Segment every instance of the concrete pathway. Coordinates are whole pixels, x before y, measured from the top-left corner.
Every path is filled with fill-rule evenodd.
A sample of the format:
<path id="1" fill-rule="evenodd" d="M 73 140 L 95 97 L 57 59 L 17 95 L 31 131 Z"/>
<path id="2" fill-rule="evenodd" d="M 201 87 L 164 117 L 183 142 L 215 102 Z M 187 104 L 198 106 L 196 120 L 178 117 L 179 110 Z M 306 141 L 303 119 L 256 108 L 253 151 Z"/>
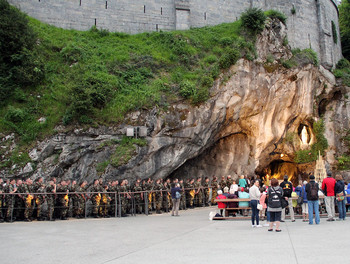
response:
<path id="1" fill-rule="evenodd" d="M 280 264 L 299 263 L 312 264 L 333 263 L 338 260 L 346 261 L 348 255 L 347 248 L 350 242 L 350 219 L 344 221 L 328 222 L 323 218 L 320 225 L 310 225 L 299 220 L 293 223 L 289 221 L 281 224 L 282 233 L 268 232 L 266 227 L 260 228 L 252 228 L 250 221 L 209 221 L 208 215 L 213 208 L 180 211 L 181 217 L 172 217 L 168 214 L 119 218 L 76 220 L 48 222 L 20 222 L 0 224 L 0 263 L 4 264 L 11 263 L 45 264 L 58 263 L 110 264 L 147 263 L 157 264 L 180 263 L 202 264 L 207 263 L 253 263 Z"/>

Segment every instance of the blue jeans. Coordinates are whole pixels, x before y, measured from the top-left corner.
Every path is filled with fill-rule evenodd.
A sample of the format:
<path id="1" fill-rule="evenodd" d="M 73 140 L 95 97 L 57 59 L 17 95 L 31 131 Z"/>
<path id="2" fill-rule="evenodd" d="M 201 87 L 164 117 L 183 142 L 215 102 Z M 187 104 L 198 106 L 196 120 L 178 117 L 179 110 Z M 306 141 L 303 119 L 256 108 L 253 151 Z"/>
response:
<path id="1" fill-rule="evenodd" d="M 313 212 L 315 212 L 315 223 L 318 224 L 320 223 L 319 208 L 319 201 L 317 200 L 315 201 L 308 201 L 308 208 L 309 220 L 309 224 L 313 224 Z"/>
<path id="2" fill-rule="evenodd" d="M 339 212 L 339 219 L 345 219 L 346 213 L 345 203 L 345 199 L 341 201 L 337 201 L 338 210 Z"/>
<path id="3" fill-rule="evenodd" d="M 250 204 L 252 209 L 252 215 L 251 217 L 252 223 L 253 226 L 256 219 L 256 224 L 259 225 L 259 210 L 257 208 L 258 201 L 256 200 L 251 200 Z"/>

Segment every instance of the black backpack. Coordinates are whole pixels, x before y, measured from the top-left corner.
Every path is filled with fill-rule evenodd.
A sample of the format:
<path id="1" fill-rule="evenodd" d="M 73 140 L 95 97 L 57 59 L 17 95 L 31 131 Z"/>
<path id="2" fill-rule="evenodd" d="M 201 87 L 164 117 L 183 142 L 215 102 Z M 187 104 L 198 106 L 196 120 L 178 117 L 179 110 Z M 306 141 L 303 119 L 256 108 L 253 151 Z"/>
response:
<path id="1" fill-rule="evenodd" d="M 292 193 L 292 186 L 291 182 L 287 181 L 289 182 L 284 182 L 284 184 L 282 188 L 283 188 L 283 196 L 286 197 L 291 197 Z"/>
<path id="2" fill-rule="evenodd" d="M 318 189 L 316 185 L 316 183 L 311 184 L 310 182 L 310 194 L 309 196 L 310 200 L 318 200 Z"/>
<path id="3" fill-rule="evenodd" d="M 276 190 L 272 187 L 271 186 L 268 193 L 269 195 L 268 202 L 268 206 L 271 208 L 279 208 L 281 207 L 281 203 L 280 194 L 276 192 Z"/>

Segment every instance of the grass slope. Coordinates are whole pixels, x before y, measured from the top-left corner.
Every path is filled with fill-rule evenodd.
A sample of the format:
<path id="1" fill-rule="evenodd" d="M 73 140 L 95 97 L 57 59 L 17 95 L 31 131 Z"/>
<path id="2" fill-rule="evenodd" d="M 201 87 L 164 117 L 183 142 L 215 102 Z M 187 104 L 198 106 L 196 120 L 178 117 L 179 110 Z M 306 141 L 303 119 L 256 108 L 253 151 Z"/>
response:
<path id="1" fill-rule="evenodd" d="M 208 91 L 220 71 L 235 63 L 241 56 L 254 57 L 254 46 L 239 36 L 240 22 L 183 31 L 146 33 L 135 35 L 129 35 L 121 33 L 112 33 L 94 28 L 86 32 L 60 29 L 30 18 L 30 25 L 38 35 L 37 48 L 45 77 L 39 86 L 23 90 L 19 88 L 0 111 L 0 132 L 7 133 L 13 131 L 19 135 L 22 143 L 27 144 L 40 137 L 53 133 L 53 128 L 62 121 L 65 125 L 77 123 L 97 125 L 120 122 L 128 111 L 157 106 L 164 107 L 175 100 L 186 99 L 195 105 L 204 101 L 209 97 Z M 45 117 L 47 121 L 41 124 L 37 121 L 41 117 Z"/>

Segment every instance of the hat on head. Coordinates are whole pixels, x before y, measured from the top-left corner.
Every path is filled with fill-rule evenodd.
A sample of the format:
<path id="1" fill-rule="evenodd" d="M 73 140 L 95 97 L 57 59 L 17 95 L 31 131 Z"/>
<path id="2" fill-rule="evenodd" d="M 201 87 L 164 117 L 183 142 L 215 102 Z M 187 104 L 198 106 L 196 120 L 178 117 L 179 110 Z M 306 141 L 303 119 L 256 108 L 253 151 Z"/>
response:
<path id="1" fill-rule="evenodd" d="M 309 179 L 312 180 L 316 179 L 315 178 L 315 176 L 314 175 L 310 175 Z"/>
<path id="2" fill-rule="evenodd" d="M 220 195 L 222 194 L 222 190 L 218 190 L 217 194 L 218 192 L 218 195 Z"/>

